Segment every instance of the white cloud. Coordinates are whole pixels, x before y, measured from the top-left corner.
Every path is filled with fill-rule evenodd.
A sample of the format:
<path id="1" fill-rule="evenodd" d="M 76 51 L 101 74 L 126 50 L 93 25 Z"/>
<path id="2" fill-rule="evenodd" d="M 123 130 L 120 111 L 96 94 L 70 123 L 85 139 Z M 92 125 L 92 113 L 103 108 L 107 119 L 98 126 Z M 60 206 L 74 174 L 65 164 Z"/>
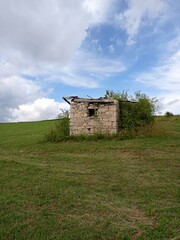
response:
<path id="1" fill-rule="evenodd" d="M 161 95 L 160 95 L 158 99 L 160 109 L 160 113 L 164 115 L 167 111 L 168 111 L 174 114 L 180 114 L 180 97 L 178 93 L 169 93 Z"/>
<path id="2" fill-rule="evenodd" d="M 148 85 L 152 85 L 162 90 L 175 91 L 175 92 L 178 91 L 180 92 L 180 50 L 175 53 L 159 66 L 155 67 L 148 72 L 145 72 L 138 75 L 136 79 L 138 81 L 144 83 Z"/>
<path id="3" fill-rule="evenodd" d="M 19 76 L 15 76 L 8 78 L 0 79 L 0 122 L 13 121 L 31 121 L 55 118 L 60 113 L 60 109 L 67 109 L 68 107 L 66 103 L 61 103 L 49 98 L 45 97 L 47 93 L 44 93 L 39 85 L 33 81 L 18 77 Z"/>
<path id="4" fill-rule="evenodd" d="M 22 121 L 34 121 L 48 119 L 52 119 L 57 117 L 57 116 L 61 111 L 61 109 L 68 109 L 68 105 L 67 103 L 63 103 L 57 102 L 53 99 L 45 98 L 40 98 L 31 103 L 23 104 L 18 106 L 18 108 L 10 108 L 9 111 L 11 116 L 8 120 L 13 122 L 13 121 L 17 122 Z"/>
<path id="5" fill-rule="evenodd" d="M 83 78 L 83 74 L 80 73 L 76 70 L 70 69 L 70 68 L 66 71 L 65 69 L 61 71 L 53 72 L 53 74 L 46 75 L 46 81 L 50 82 L 63 83 L 70 86 L 77 87 L 88 88 L 90 89 L 99 87 L 98 86 L 98 81 L 88 76 L 84 76 Z"/>
<path id="6" fill-rule="evenodd" d="M 114 45 L 112 44 L 111 43 L 108 47 L 108 49 L 111 54 L 114 53 L 115 49 Z"/>
<path id="7" fill-rule="evenodd" d="M 0 62 L 0 80 L 6 78 L 13 76 L 17 74 L 17 69 L 11 64 L 7 62 L 1 61 Z"/>
<path id="8" fill-rule="evenodd" d="M 33 119 L 49 118 L 50 116 L 54 117 L 58 110 L 54 110 L 62 104 L 46 97 L 48 94 L 43 93 L 40 85 L 35 82 L 22 78 L 23 74 L 33 76 L 47 76 L 47 81 L 51 81 L 62 82 L 69 85 L 94 88 L 98 86 L 96 79 L 84 77 L 80 70 L 72 60 L 75 53 L 80 47 L 82 42 L 87 37 L 87 30 L 91 25 L 105 21 L 108 17 L 110 6 L 114 0 L 90 0 L 78 0 L 74 1 L 70 0 L 38 0 L 40 1 L 32 0 L 18 0 L 14 1 L 10 0 L 0 0 L 0 121 L 14 120 L 21 121 Z M 97 67 L 96 71 L 100 71 L 100 67 Z M 41 105 L 41 104 L 45 104 L 45 109 Z M 106 71 L 110 72 L 105 65 Z M 51 113 L 51 106 L 53 111 Z"/>
<path id="9" fill-rule="evenodd" d="M 78 66 L 78 68 L 90 73 L 94 76 L 96 76 L 99 78 L 103 78 L 107 77 L 111 75 L 120 73 L 126 70 L 126 68 L 122 61 L 118 59 L 113 60 L 113 59 L 106 58 L 102 58 L 90 55 L 91 54 L 85 54 L 84 57 L 82 53 L 79 57 L 82 59 L 77 66 Z"/>
<path id="10" fill-rule="evenodd" d="M 0 79 L 0 121 L 7 121 L 8 118 L 10 113 L 9 113 L 8 109 L 11 108 L 17 107 L 19 105 L 24 103 L 25 102 L 30 102 L 35 100 L 35 99 L 40 97 L 44 95 L 41 90 L 40 86 L 37 84 L 29 80 L 26 80 L 20 77 L 16 76 L 12 76 L 6 78 Z"/>
<path id="11" fill-rule="evenodd" d="M 169 42 L 167 45 L 167 47 L 168 51 L 173 52 L 178 51 L 176 50 L 180 49 L 180 29 L 177 33 L 176 37 L 174 38 L 170 41 Z"/>
<path id="12" fill-rule="evenodd" d="M 5 107 L 14 106 L 18 105 L 16 104 L 22 104 L 26 99 L 27 103 L 29 101 L 31 101 L 40 96 L 44 94 L 42 93 L 39 85 L 30 80 L 27 80 L 17 76 L 10 76 L 12 77 L 1 79 L 0 80 L 0 103 L 5 105 Z"/>
<path id="13" fill-rule="evenodd" d="M 39 69 L 40 67 L 48 65 L 53 65 L 63 66 L 68 63 L 87 35 L 86 31 L 90 25 L 99 22 L 104 21 L 110 6 L 114 0 L 101 0 L 97 1 L 79 0 L 74 1 L 68 0 L 61 1 L 55 0 L 30 0 L 32 1 L 26 0 L 23 1 L 19 0 L 14 1 L 8 0 L 0 0 L 0 48 L 1 54 L 3 54 L 7 61 L 16 66 L 17 65 L 26 69 L 33 66 Z"/>
<path id="14" fill-rule="evenodd" d="M 167 4 L 165 0 L 126 0 L 126 1 L 128 5 L 128 9 L 123 12 L 116 15 L 116 21 L 119 26 L 127 32 L 128 36 L 128 38 L 127 45 L 131 45 L 135 43 L 135 39 L 134 38 L 142 26 L 149 23 L 151 21 L 158 18 L 164 14 L 167 8 Z"/>
<path id="15" fill-rule="evenodd" d="M 105 13 L 109 12 L 111 6 L 114 1 L 115 3 L 115 0 L 86 0 L 83 2 L 83 6 L 86 10 L 92 17 L 92 23 L 104 22 L 105 21 L 107 16 L 106 15 Z"/>
<path id="16" fill-rule="evenodd" d="M 166 54 L 166 60 L 162 60 L 160 64 L 155 67 L 151 68 L 149 71 L 141 73 L 136 77 L 136 81 L 143 83 L 150 87 L 155 87 L 158 91 L 159 89 L 161 93 L 158 94 L 157 98 L 159 99 L 160 111 L 163 115 L 166 111 L 170 111 L 174 114 L 180 114 L 180 53 L 178 41 L 178 37 L 173 40 L 172 40 L 168 43 L 166 47 L 166 51 L 170 53 L 168 54 L 170 55 Z"/>
<path id="17" fill-rule="evenodd" d="M 86 52 L 78 51 L 70 64 L 66 66 L 61 68 L 57 71 L 53 72 L 49 71 L 50 72 L 46 75 L 46 79 L 50 82 L 62 82 L 68 85 L 76 87 L 95 88 L 99 87 L 101 82 L 106 80 L 111 76 L 119 74 L 125 71 L 127 67 L 123 64 L 121 60 L 117 59 L 113 60 L 108 58 L 104 58 L 95 56 Z"/>

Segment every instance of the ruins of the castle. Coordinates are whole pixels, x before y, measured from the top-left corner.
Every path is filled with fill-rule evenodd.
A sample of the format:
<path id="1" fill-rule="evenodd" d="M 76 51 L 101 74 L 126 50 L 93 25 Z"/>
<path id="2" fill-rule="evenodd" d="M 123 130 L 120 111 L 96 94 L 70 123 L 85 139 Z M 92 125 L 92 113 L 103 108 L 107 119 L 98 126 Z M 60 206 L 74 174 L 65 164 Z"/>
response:
<path id="1" fill-rule="evenodd" d="M 64 100 L 70 104 L 70 135 L 89 134 L 101 133 L 104 134 L 115 134 L 118 132 L 119 124 L 119 104 L 117 100 L 110 99 L 104 98 L 80 98 L 77 96 L 72 96 L 70 97 L 63 97 Z"/>

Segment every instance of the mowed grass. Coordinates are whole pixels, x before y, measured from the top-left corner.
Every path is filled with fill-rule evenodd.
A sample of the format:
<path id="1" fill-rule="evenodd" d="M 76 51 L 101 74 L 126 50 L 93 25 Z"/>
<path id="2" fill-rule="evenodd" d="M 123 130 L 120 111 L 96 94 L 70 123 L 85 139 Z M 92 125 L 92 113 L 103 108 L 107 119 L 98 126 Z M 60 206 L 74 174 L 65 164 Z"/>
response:
<path id="1" fill-rule="evenodd" d="M 0 177 L 1 191 L 0 198 L 1 202 L 0 207 L 1 214 L 0 239 L 61 239 L 65 240 L 124 239 L 180 239 L 179 226 L 179 203 L 178 180 L 180 153 L 180 117 L 162 118 L 156 119 L 159 126 L 167 129 L 166 134 L 162 134 L 149 138 L 140 138 L 124 140 L 112 140 L 84 141 L 80 142 L 70 141 L 58 143 L 43 143 L 44 134 L 48 132 L 54 124 L 54 121 L 49 121 L 29 123 L 22 123 L 0 124 Z"/>

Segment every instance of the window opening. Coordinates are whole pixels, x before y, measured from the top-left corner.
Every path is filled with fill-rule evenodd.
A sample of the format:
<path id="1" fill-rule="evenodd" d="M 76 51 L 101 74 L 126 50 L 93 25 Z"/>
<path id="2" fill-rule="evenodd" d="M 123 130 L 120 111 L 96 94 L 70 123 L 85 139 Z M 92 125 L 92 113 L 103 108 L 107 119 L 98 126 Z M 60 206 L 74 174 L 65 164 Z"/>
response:
<path id="1" fill-rule="evenodd" d="M 96 110 L 94 109 L 88 109 L 88 113 L 90 117 L 93 116 L 97 115 L 96 114 Z"/>

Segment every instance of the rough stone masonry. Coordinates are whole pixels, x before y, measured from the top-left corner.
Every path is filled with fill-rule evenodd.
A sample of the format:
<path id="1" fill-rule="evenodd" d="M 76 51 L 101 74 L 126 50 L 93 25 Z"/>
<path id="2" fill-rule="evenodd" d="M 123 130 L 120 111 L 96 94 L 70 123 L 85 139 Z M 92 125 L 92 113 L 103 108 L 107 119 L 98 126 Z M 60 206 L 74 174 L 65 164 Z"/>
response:
<path id="1" fill-rule="evenodd" d="M 118 132 L 119 124 L 119 104 L 117 100 L 110 99 L 104 98 L 100 98 L 96 99 L 92 98 L 88 99 L 89 98 L 80 98 L 76 96 L 74 97 L 64 97 L 62 98 L 70 104 L 70 135 L 91 134 L 99 133 L 108 134 L 115 134 Z"/>

